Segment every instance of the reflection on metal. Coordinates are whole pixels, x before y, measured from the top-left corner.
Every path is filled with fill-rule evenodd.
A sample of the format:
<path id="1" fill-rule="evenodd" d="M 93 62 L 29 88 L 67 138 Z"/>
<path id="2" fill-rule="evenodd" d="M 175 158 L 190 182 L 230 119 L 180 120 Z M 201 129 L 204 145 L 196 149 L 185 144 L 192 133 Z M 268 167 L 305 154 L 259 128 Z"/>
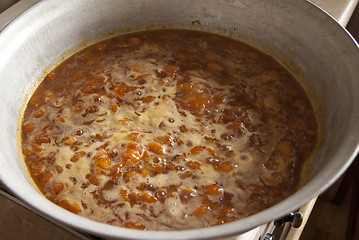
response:
<path id="1" fill-rule="evenodd" d="M 297 228 L 299 228 L 301 225 L 303 221 L 303 215 L 299 212 L 293 212 L 284 217 L 273 222 L 276 227 L 282 226 L 283 224 L 288 222 L 291 223 L 292 227 Z"/>

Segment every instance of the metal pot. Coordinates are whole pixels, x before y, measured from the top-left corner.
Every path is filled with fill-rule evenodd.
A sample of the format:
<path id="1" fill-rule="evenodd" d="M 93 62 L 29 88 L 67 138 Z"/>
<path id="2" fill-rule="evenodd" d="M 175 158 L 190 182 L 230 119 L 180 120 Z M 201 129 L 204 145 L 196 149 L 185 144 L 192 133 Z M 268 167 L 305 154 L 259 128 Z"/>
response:
<path id="1" fill-rule="evenodd" d="M 358 150 L 359 134 L 359 110 L 357 112 L 359 84 L 359 51 L 358 46 L 348 33 L 333 19 L 306 1 L 290 0 L 232 0 L 220 1 L 214 0 L 182 1 L 160 0 L 107 0 L 103 1 L 93 0 L 45 0 L 36 5 L 16 19 L 0 34 L 0 104 L 1 108 L 0 117 L 0 177 L 1 183 L 20 199 L 47 216 L 76 229 L 107 238 L 146 239 L 205 239 L 234 236 L 286 214 L 302 205 L 328 188 L 348 167 Z M 306 183 L 294 194 L 271 208 L 249 217 L 238 221 L 210 228 L 171 232 L 140 231 L 121 228 L 95 222 L 73 214 L 51 203 L 34 187 L 20 156 L 18 144 L 21 114 L 27 100 L 44 75 L 65 57 L 74 52 L 82 46 L 123 30 L 139 30 L 147 28 L 174 27 L 210 31 L 238 38 L 272 55 L 297 76 L 312 100 L 321 127 L 320 136 L 321 141 L 314 155 Z"/>

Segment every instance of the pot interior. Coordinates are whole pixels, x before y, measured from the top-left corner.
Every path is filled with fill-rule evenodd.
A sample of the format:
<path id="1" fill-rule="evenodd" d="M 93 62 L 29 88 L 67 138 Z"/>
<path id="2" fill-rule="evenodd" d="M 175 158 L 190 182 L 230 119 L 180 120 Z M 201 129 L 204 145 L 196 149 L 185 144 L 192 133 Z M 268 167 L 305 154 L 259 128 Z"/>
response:
<path id="1" fill-rule="evenodd" d="M 152 239 L 213 238 L 238 234 L 283 215 L 299 207 L 329 187 L 343 172 L 348 166 L 357 152 L 359 132 L 359 114 L 356 110 L 359 100 L 356 93 L 359 89 L 358 72 L 359 61 L 358 46 L 346 31 L 330 17 L 306 1 L 289 0 L 284 2 L 279 0 L 264 1 L 260 0 L 248 1 L 237 0 L 219 1 L 192 1 L 188 0 L 176 1 L 162 0 L 152 1 L 140 0 L 76 1 L 44 0 L 13 21 L 0 35 L 0 54 L 2 58 L 0 65 L 0 76 L 2 88 L 0 90 L 1 121 L 0 174 L 1 183 L 18 197 L 40 211 L 54 219 L 86 232 L 110 238 L 120 237 L 130 239 Z M 19 130 L 21 114 L 29 97 L 46 73 L 71 54 L 92 43 L 121 33 L 158 28 L 177 28 L 209 31 L 236 38 L 273 56 L 297 77 L 311 99 L 320 125 L 320 143 L 313 157 L 307 181 L 300 190 L 287 199 L 268 209 L 245 219 L 232 223 L 206 229 L 162 233 L 158 232 L 144 232 L 114 227 L 94 222 L 72 214 L 46 200 L 34 187 L 20 156 L 19 149 Z"/>

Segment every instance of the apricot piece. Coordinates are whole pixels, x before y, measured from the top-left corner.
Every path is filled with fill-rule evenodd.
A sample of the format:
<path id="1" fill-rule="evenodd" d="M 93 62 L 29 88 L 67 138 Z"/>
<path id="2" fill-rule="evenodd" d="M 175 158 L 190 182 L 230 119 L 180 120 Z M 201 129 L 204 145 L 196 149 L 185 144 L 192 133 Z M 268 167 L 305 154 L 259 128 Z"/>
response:
<path id="1" fill-rule="evenodd" d="M 227 161 L 228 162 L 224 162 L 218 165 L 213 165 L 214 169 L 218 171 L 221 171 L 228 172 L 234 169 L 233 163 L 232 165 L 231 163 Z"/>
<path id="2" fill-rule="evenodd" d="M 111 105 L 110 110 L 115 113 L 116 111 L 117 113 L 118 106 L 116 105 Z"/>
<path id="3" fill-rule="evenodd" d="M 148 96 L 147 96 L 141 99 L 144 103 L 149 103 L 156 99 L 156 97 L 150 95 Z"/>
<path id="4" fill-rule="evenodd" d="M 122 155 L 123 161 L 125 165 L 131 166 L 135 164 L 142 159 L 146 158 L 148 156 L 145 148 L 136 143 L 132 142 L 131 142 L 127 144 L 126 149 Z"/>
<path id="5" fill-rule="evenodd" d="M 33 144 L 35 145 L 32 145 L 33 150 L 36 152 L 40 152 L 44 150 L 44 148 L 37 144 Z"/>
<path id="6" fill-rule="evenodd" d="M 75 139 L 71 137 L 72 138 L 69 138 L 65 141 L 63 142 L 66 144 L 71 144 L 75 142 Z"/>
<path id="7" fill-rule="evenodd" d="M 42 183 L 45 183 L 43 184 L 49 183 L 51 179 L 53 176 L 54 175 L 50 172 L 47 171 L 42 174 L 41 179 Z"/>
<path id="8" fill-rule="evenodd" d="M 196 197 L 197 194 L 196 190 L 195 190 L 191 188 L 185 188 L 181 190 L 180 189 L 179 195 L 179 199 L 180 197 L 181 202 L 186 203 L 191 199 L 194 197 Z"/>
<path id="9" fill-rule="evenodd" d="M 192 215 L 194 215 L 196 217 L 201 217 L 207 213 L 210 212 L 211 208 L 208 206 L 202 205 L 196 209 L 193 213 Z"/>
<path id="10" fill-rule="evenodd" d="M 35 164 L 31 165 L 31 171 L 33 175 L 37 176 L 41 174 L 44 170 L 45 169 L 45 165 L 42 163 L 40 164 Z"/>
<path id="11" fill-rule="evenodd" d="M 129 86 L 125 84 L 121 84 L 117 85 L 114 89 L 114 91 L 115 95 L 121 98 L 125 97 L 126 94 L 132 90 L 133 89 Z"/>
<path id="12" fill-rule="evenodd" d="M 186 167 L 187 166 L 192 169 L 196 170 L 201 168 L 201 163 L 197 161 L 189 161 L 186 163 Z"/>
<path id="13" fill-rule="evenodd" d="M 104 170 L 109 170 L 111 165 L 111 159 L 108 157 L 104 157 L 97 159 L 95 162 L 95 164 L 99 167 Z"/>
<path id="14" fill-rule="evenodd" d="M 191 147 L 190 152 L 193 154 L 198 154 L 200 153 L 205 149 L 207 148 L 204 146 L 196 146 L 192 148 Z"/>
<path id="15" fill-rule="evenodd" d="M 178 90 L 181 91 L 188 91 L 192 89 L 193 89 L 193 85 L 189 83 L 183 83 L 185 84 L 181 84 L 178 86 Z"/>
<path id="16" fill-rule="evenodd" d="M 157 198 L 156 197 L 151 194 L 153 193 L 148 192 L 144 192 L 142 195 L 142 199 L 146 202 L 150 203 L 154 203 L 157 202 Z"/>
<path id="17" fill-rule="evenodd" d="M 36 118 L 40 118 L 44 116 L 45 114 L 44 110 L 42 109 L 38 109 L 38 110 L 34 112 L 34 117 Z"/>
<path id="18" fill-rule="evenodd" d="M 30 133 L 31 132 L 35 129 L 35 124 L 31 122 L 24 124 L 23 128 L 26 132 Z"/>
<path id="19" fill-rule="evenodd" d="M 138 141 L 140 138 L 141 137 L 144 135 L 140 133 L 131 133 L 127 135 L 126 138 L 127 139 L 133 141 Z"/>
<path id="20" fill-rule="evenodd" d="M 146 229 L 145 225 L 141 224 L 136 224 L 132 222 L 128 222 L 123 224 L 120 226 L 127 228 L 139 230 L 146 230 Z"/>
<path id="21" fill-rule="evenodd" d="M 54 191 L 56 194 L 56 195 L 62 192 L 64 188 L 64 185 L 61 183 L 59 183 L 54 186 Z"/>
<path id="22" fill-rule="evenodd" d="M 221 186 L 217 185 L 211 185 L 206 188 L 206 193 L 213 196 L 217 196 L 222 194 L 224 190 L 223 189 Z"/>
<path id="23" fill-rule="evenodd" d="M 76 152 L 71 158 L 70 161 L 75 162 L 76 162 L 82 157 L 86 155 L 87 154 L 83 151 L 78 151 L 80 152 Z"/>
<path id="24" fill-rule="evenodd" d="M 81 210 L 81 209 L 78 204 L 75 203 L 71 203 L 67 200 L 62 200 L 57 204 L 61 207 L 73 213 L 77 214 L 82 211 Z"/>
<path id="25" fill-rule="evenodd" d="M 157 138 L 157 140 L 164 144 L 167 144 L 169 146 L 174 147 L 174 137 L 170 134 L 166 134 L 168 135 L 162 136 Z"/>
<path id="26" fill-rule="evenodd" d="M 162 156 L 165 156 L 165 150 L 164 146 L 160 143 L 156 141 L 152 141 L 154 142 L 149 143 L 148 147 L 149 151 Z"/>
<path id="27" fill-rule="evenodd" d="M 101 181 L 100 180 L 96 175 L 92 174 L 88 174 L 87 176 L 86 174 L 86 179 L 92 184 L 96 186 L 100 186 L 99 185 Z"/>
<path id="28" fill-rule="evenodd" d="M 94 92 L 94 89 L 92 87 L 88 86 L 86 87 L 81 91 L 85 94 L 90 94 Z"/>
<path id="29" fill-rule="evenodd" d="M 129 195 L 127 191 L 123 189 L 121 189 L 120 192 L 120 194 L 123 200 L 127 202 L 131 202 L 130 201 Z"/>
<path id="30" fill-rule="evenodd" d="M 41 136 L 36 136 L 35 138 L 35 142 L 40 145 L 44 143 L 49 143 L 51 142 L 50 138 L 49 138 L 46 136 L 45 136 L 39 135 Z"/>
<path id="31" fill-rule="evenodd" d="M 278 144 L 278 149 L 281 154 L 285 156 L 289 156 L 293 154 L 294 150 L 292 145 L 289 142 L 285 141 L 280 141 Z"/>
<path id="32" fill-rule="evenodd" d="M 148 170 L 144 169 L 142 169 L 141 172 L 143 177 L 147 177 L 149 174 Z"/>

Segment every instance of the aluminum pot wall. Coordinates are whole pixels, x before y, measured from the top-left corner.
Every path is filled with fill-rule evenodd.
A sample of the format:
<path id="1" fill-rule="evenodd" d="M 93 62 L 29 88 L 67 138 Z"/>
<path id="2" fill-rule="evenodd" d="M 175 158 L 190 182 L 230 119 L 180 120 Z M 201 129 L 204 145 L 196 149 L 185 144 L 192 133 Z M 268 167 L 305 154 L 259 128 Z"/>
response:
<path id="1" fill-rule="evenodd" d="M 356 107 L 359 103 L 358 95 L 359 85 L 359 47 L 346 31 L 330 17 L 306 1 L 288 0 L 228 0 L 224 1 L 210 0 L 183 0 L 179 1 L 171 0 L 81 0 L 44 0 L 13 21 L 0 35 L 0 108 L 0 177 L 1 183 L 9 189 L 19 198 L 53 219 L 85 232 L 107 238 L 142 239 L 204 239 L 226 237 L 238 234 L 281 216 L 299 207 L 331 185 L 347 168 L 357 151 L 359 134 L 359 112 Z M 140 231 L 121 228 L 95 222 L 70 213 L 46 200 L 33 186 L 21 159 L 18 148 L 18 132 L 20 115 L 31 92 L 43 76 L 46 70 L 50 70 L 61 57 L 85 41 L 95 39 L 108 33 L 123 29 L 140 29 L 145 26 L 163 25 L 208 30 L 238 37 L 262 50 L 272 54 L 299 77 L 311 98 L 315 109 L 322 113 L 323 119 L 320 123 L 323 130 L 321 138 L 323 140 L 313 159 L 313 166 L 308 181 L 299 191 L 273 207 L 247 218 L 231 223 L 209 228 L 174 232 L 164 232 Z M 300 70 L 292 68 L 294 62 Z"/>

